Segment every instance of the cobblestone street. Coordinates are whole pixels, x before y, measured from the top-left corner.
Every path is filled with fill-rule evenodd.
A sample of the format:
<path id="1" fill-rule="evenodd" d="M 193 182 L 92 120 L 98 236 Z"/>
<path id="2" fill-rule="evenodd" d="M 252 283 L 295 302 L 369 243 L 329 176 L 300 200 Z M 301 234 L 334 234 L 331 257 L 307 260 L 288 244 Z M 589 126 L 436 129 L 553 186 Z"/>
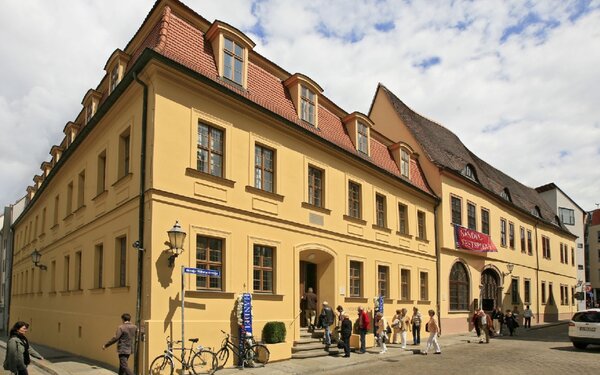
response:
<path id="1" fill-rule="evenodd" d="M 524 332 L 520 331 L 517 337 L 501 337 L 497 339 L 492 339 L 489 344 L 479 344 L 474 336 L 468 343 L 466 339 L 463 344 L 454 345 L 447 348 L 442 347 L 442 355 L 424 355 L 403 356 L 396 358 L 387 356 L 380 361 L 349 367 L 345 367 L 330 373 L 335 374 L 373 374 L 375 370 L 378 375 L 385 374 L 395 374 L 409 372 L 415 374 L 464 374 L 473 373 L 489 375 L 504 374 L 575 374 L 579 375 L 590 374 L 598 374 L 600 367 L 600 346 L 590 346 L 585 351 L 574 349 L 568 338 L 566 324 L 558 326 Z"/>

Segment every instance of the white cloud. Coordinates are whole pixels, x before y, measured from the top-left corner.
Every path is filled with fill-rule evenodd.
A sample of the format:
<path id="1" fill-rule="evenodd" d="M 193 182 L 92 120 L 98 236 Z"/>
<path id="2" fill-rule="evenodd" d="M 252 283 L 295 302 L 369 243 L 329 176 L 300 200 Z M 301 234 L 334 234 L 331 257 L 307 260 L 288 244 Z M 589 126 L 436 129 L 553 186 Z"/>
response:
<path id="1" fill-rule="evenodd" d="M 261 0 L 252 2 L 241 0 L 223 2 L 186 0 L 186 4 L 208 20 L 220 19 L 244 31 L 257 43 L 256 50 L 288 71 L 307 74 L 323 87 L 327 96 L 345 110 L 367 112 L 378 82 L 382 82 L 412 108 L 452 130 L 480 157 L 513 177 L 532 187 L 553 181 L 585 209 L 593 209 L 600 198 L 595 186 L 600 177 L 600 123 L 598 113 L 600 73 L 600 1 L 591 2 L 588 13 L 577 13 L 577 2 L 468 1 L 416 1 L 370 0 L 315 2 Z M 63 125 L 77 116 L 83 95 L 101 79 L 105 62 L 115 48 L 123 48 L 140 26 L 154 2 L 150 0 L 97 0 L 81 2 L 32 0 L 25 2 L 12 0 L 5 3 L 0 18 L 4 55 L 0 62 L 0 170 L 4 178 L 0 184 L 0 200 L 7 205 L 24 193 L 52 145 L 61 142 Z M 425 69 L 416 65 L 431 58 L 440 62 Z M 501 43 L 508 30 L 515 31 Z"/>

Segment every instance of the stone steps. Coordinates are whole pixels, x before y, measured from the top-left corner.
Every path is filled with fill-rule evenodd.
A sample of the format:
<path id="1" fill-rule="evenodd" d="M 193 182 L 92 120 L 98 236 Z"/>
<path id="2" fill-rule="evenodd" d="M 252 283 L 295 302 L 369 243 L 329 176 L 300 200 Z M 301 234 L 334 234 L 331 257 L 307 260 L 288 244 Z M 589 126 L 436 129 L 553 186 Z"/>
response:
<path id="1" fill-rule="evenodd" d="M 333 355 L 334 356 L 344 352 L 337 349 L 337 346 L 333 345 L 328 348 L 322 343 L 324 332 L 323 330 L 315 330 L 314 332 L 310 332 L 305 328 L 300 328 L 300 336 L 299 340 L 295 340 L 292 349 L 292 358 L 297 359 L 302 359 L 320 357 Z"/>

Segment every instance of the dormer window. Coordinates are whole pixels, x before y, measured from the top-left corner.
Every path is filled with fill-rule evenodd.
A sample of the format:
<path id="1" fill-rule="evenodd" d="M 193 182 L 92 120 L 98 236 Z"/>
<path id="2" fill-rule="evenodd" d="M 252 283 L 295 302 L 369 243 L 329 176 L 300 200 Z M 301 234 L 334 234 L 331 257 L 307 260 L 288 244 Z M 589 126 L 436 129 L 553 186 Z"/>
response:
<path id="1" fill-rule="evenodd" d="M 532 215 L 536 217 L 541 218 L 542 216 L 541 217 L 541 212 L 538 206 L 535 206 L 531 211 Z"/>
<path id="2" fill-rule="evenodd" d="M 82 102 L 84 109 L 84 114 L 85 124 L 87 125 L 95 114 L 99 106 L 100 100 L 102 98 L 102 94 L 96 90 L 90 89 L 86 94 Z"/>
<path id="3" fill-rule="evenodd" d="M 77 133 L 79 129 L 79 125 L 76 124 L 72 122 L 68 122 L 63 130 L 63 132 L 65 135 L 65 146 L 68 147 L 72 144 L 76 137 Z"/>
<path id="4" fill-rule="evenodd" d="M 401 175 L 407 178 L 409 178 L 410 174 L 410 158 L 409 154 L 406 149 L 402 148 L 400 150 L 400 167 Z"/>
<path id="5" fill-rule="evenodd" d="M 204 36 L 211 43 L 212 49 L 216 52 L 215 56 L 215 60 L 219 74 L 223 78 L 247 89 L 248 73 L 248 62 L 249 50 L 254 49 L 255 43 L 239 30 L 221 21 L 214 21 Z"/>
<path id="6" fill-rule="evenodd" d="M 313 125 L 315 124 L 315 94 L 309 89 L 303 85 L 301 87 L 301 119 Z"/>
<path id="7" fill-rule="evenodd" d="M 469 164 L 467 164 L 463 170 L 462 173 L 464 176 L 476 182 L 477 182 L 476 174 L 475 173 L 475 169 Z"/>
<path id="8" fill-rule="evenodd" d="M 512 202 L 510 195 L 510 193 L 508 189 L 506 188 L 500 192 L 500 196 L 504 199 L 510 202 Z"/>
<path id="9" fill-rule="evenodd" d="M 127 63 L 129 62 L 130 57 L 126 53 L 119 49 L 116 49 L 110 57 L 107 62 L 105 68 L 108 78 L 108 94 L 110 95 L 116 88 L 122 79 L 126 70 Z"/>
<path id="10" fill-rule="evenodd" d="M 357 139 L 357 150 L 362 153 L 368 155 L 369 130 L 367 126 L 360 122 L 358 122 L 357 133 L 358 138 Z"/>
<path id="11" fill-rule="evenodd" d="M 223 56 L 224 72 L 223 76 L 228 79 L 240 85 L 244 84 L 243 83 L 242 79 L 243 75 L 244 55 L 244 49 L 241 45 L 226 37 L 224 37 L 224 45 Z"/>
<path id="12" fill-rule="evenodd" d="M 358 112 L 354 112 L 341 119 L 357 151 L 364 156 L 370 156 L 370 128 L 374 125 L 370 118 L 363 114 Z"/>

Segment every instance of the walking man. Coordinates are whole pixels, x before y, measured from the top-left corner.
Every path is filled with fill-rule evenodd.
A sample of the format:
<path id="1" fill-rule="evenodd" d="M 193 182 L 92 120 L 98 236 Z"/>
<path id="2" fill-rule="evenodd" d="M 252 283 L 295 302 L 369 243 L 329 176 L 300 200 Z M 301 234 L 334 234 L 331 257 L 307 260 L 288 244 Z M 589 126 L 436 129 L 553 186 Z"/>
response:
<path id="1" fill-rule="evenodd" d="M 341 325 L 341 338 L 343 342 L 345 355 L 343 356 L 346 357 L 350 357 L 350 338 L 352 334 L 352 323 L 349 318 L 349 314 L 348 316 L 345 312 L 342 318 L 343 319 Z"/>
<path id="2" fill-rule="evenodd" d="M 317 295 L 313 292 L 313 288 L 309 287 L 306 293 L 303 295 L 302 299 L 305 303 L 305 313 L 306 323 L 309 330 L 314 330 L 315 326 L 316 311 L 317 301 Z"/>
<path id="3" fill-rule="evenodd" d="M 324 344 L 327 346 L 331 345 L 331 326 L 334 322 L 334 315 L 333 311 L 329 305 L 327 301 L 324 301 L 322 305 L 322 310 L 320 316 L 320 325 L 325 329 L 324 338 Z"/>
<path id="4" fill-rule="evenodd" d="M 133 371 L 128 366 L 128 358 L 132 352 L 133 344 L 133 340 L 137 331 L 137 327 L 131 323 L 131 316 L 127 312 L 121 315 L 122 323 L 117 329 L 115 336 L 102 346 L 103 350 L 115 343 L 117 343 L 117 351 L 119 359 L 119 368 L 118 375 L 133 375 Z"/>
<path id="5" fill-rule="evenodd" d="M 530 306 L 528 305 L 527 304 L 526 308 L 523 313 L 524 321 L 524 328 L 531 328 L 531 319 L 533 315 L 532 311 L 530 310 Z"/>
<path id="6" fill-rule="evenodd" d="M 413 339 L 413 345 L 419 345 L 420 343 L 420 334 L 422 317 L 421 314 L 416 306 L 414 307 L 413 308 L 413 315 L 411 321 L 412 325 Z"/>

